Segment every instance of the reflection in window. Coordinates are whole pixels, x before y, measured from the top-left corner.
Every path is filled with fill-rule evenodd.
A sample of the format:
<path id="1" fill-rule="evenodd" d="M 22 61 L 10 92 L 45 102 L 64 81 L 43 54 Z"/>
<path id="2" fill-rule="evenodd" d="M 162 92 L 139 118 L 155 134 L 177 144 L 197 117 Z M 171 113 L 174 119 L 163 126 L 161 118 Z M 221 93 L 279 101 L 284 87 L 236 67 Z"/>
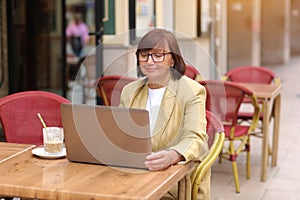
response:
<path id="1" fill-rule="evenodd" d="M 155 19 L 155 0 L 136 0 L 136 29 L 141 29 L 145 28 L 154 27 L 156 26 Z M 137 37 L 142 37 L 145 33 L 138 32 L 137 35 Z"/>

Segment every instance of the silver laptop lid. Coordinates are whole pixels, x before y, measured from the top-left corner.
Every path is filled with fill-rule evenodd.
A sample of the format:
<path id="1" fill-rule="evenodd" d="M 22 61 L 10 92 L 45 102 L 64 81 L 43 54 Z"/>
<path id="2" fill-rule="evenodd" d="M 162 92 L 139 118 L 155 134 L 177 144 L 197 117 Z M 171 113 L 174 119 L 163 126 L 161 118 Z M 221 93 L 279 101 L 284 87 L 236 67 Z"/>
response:
<path id="1" fill-rule="evenodd" d="M 150 153 L 152 149 L 151 144 L 151 138 L 149 128 L 149 119 L 148 110 L 117 107 L 86 105 L 72 104 L 62 104 L 61 108 L 62 120 L 65 137 L 65 142 L 67 153 L 67 157 L 70 161 L 117 166 L 139 168 L 146 168 L 144 164 L 146 155 Z"/>

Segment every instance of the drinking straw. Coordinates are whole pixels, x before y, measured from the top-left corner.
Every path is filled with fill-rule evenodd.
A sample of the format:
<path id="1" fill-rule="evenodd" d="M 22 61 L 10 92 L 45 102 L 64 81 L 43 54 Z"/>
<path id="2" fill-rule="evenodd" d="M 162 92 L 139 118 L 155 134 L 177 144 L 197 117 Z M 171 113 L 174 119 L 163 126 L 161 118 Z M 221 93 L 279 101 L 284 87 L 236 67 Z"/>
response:
<path id="1" fill-rule="evenodd" d="M 41 113 L 37 113 L 38 116 L 44 128 L 48 128 L 47 127 L 41 115 L 39 114 Z"/>

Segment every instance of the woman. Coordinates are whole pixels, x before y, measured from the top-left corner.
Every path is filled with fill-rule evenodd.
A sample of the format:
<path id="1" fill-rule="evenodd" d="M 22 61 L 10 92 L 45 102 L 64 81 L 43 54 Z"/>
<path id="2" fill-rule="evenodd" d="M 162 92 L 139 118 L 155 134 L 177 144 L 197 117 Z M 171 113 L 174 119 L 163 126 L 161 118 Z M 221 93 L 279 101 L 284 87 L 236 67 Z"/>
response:
<path id="1" fill-rule="evenodd" d="M 149 32 L 142 38 L 137 47 L 137 66 L 138 76 L 143 78 L 125 86 L 122 92 L 120 106 L 136 108 L 143 108 L 149 110 L 150 124 L 150 130 L 152 137 L 153 153 L 146 157 L 145 165 L 152 171 L 163 170 L 181 161 L 200 161 L 208 152 L 207 141 L 205 111 L 205 101 L 206 95 L 204 87 L 195 81 L 183 75 L 185 71 L 185 64 L 175 37 L 172 33 L 163 29 L 156 29 Z M 206 189 L 206 193 L 209 189 L 209 181 Z"/>
<path id="2" fill-rule="evenodd" d="M 89 29 L 87 25 L 83 22 L 82 23 L 82 18 L 80 13 L 75 13 L 73 17 L 73 21 L 70 23 L 66 29 L 66 34 L 67 38 L 71 45 L 71 47 L 75 55 L 80 58 L 81 57 L 83 57 L 83 52 L 84 46 L 88 43 L 89 39 Z"/>

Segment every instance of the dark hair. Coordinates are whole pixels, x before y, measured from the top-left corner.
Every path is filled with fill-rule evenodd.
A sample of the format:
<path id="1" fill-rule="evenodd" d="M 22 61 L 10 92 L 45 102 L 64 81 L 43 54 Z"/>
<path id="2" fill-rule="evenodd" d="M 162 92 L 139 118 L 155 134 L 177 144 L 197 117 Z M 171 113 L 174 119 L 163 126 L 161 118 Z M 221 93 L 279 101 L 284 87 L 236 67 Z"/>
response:
<path id="1" fill-rule="evenodd" d="M 173 33 L 164 29 L 154 29 L 146 34 L 140 41 L 137 47 L 136 55 L 137 57 L 137 76 L 140 77 L 146 76 L 141 72 L 140 65 L 138 58 L 138 55 L 140 51 L 145 50 L 150 50 L 154 48 L 168 50 L 171 52 L 172 57 L 174 61 L 174 65 L 171 69 L 171 73 L 172 79 L 177 79 L 177 80 L 181 78 L 185 71 L 185 63 L 181 55 L 180 49 L 175 36 Z"/>

